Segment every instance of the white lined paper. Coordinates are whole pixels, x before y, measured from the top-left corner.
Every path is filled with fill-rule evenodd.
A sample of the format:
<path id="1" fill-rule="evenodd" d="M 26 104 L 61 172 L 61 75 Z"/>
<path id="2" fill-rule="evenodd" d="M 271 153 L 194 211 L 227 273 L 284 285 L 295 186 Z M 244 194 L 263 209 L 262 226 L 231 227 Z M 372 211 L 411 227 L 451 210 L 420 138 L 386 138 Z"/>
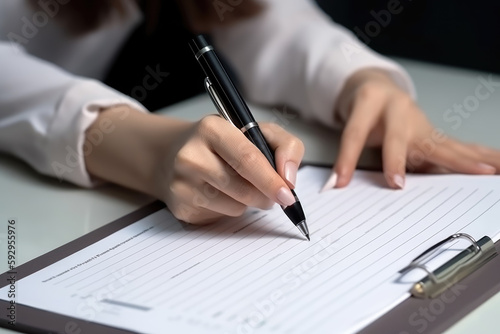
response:
<path id="1" fill-rule="evenodd" d="M 330 169 L 306 167 L 299 171 L 297 193 L 306 212 L 312 240 L 307 243 L 278 206 L 269 211 L 251 210 L 244 216 L 199 228 L 178 223 L 166 210 L 161 210 L 18 282 L 19 303 L 114 326 L 147 333 L 163 333 L 165 328 L 196 332 L 203 330 L 221 333 L 313 333 L 350 332 L 358 330 L 408 296 L 409 283 L 396 283 L 397 271 L 429 246 L 455 232 L 466 232 L 478 238 L 486 234 L 495 236 L 500 230 L 496 217 L 500 216 L 500 177 L 410 175 L 404 191 L 396 191 L 385 188 L 382 174 L 358 171 L 350 187 L 318 193 Z M 442 257 L 449 257 L 457 252 L 448 251 Z"/>

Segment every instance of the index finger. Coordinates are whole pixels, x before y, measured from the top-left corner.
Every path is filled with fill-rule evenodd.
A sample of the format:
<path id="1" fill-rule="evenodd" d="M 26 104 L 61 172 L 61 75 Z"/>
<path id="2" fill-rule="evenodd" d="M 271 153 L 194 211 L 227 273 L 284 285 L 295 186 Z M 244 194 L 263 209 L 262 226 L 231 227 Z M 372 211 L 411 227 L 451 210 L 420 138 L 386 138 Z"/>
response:
<path id="1" fill-rule="evenodd" d="M 274 169 L 260 150 L 241 132 L 227 122 L 220 120 L 226 124 L 221 124 L 221 129 L 214 133 L 214 137 L 210 144 L 214 151 L 241 176 L 247 180 L 266 196 L 275 202 L 283 206 L 289 206 L 295 203 L 295 198 L 286 183 Z"/>

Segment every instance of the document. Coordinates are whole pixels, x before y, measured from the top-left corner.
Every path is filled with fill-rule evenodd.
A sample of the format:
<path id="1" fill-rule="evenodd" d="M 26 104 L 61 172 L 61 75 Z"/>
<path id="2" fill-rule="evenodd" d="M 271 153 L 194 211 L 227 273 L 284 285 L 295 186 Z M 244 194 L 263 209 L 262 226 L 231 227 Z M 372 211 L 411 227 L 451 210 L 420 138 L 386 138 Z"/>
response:
<path id="1" fill-rule="evenodd" d="M 360 330 L 407 298 L 412 283 L 426 274 L 417 270 L 403 277 L 397 272 L 430 246 L 456 232 L 465 232 L 478 239 L 486 235 L 498 240 L 500 228 L 500 178 L 496 176 L 438 175 L 408 175 L 405 190 L 388 190 L 381 172 L 357 171 L 351 184 L 343 189 L 334 189 L 319 193 L 331 169 L 307 166 L 299 170 L 297 190 L 307 217 L 312 240 L 308 242 L 277 206 L 268 211 L 249 209 L 243 217 L 226 219 L 218 223 L 200 227 L 180 223 L 164 208 L 33 274 L 18 281 L 18 303 L 80 319 L 143 333 L 350 333 Z M 469 245 L 464 240 L 445 248 L 436 261 L 444 261 Z M 0 298 L 6 299 L 6 289 L 1 289 Z"/>

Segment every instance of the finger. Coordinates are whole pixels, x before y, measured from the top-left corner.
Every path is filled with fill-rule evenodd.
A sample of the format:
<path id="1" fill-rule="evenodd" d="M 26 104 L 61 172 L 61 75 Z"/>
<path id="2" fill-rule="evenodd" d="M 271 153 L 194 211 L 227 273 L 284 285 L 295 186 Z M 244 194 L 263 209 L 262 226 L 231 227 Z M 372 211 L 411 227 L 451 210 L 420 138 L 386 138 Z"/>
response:
<path id="1" fill-rule="evenodd" d="M 428 161 L 423 162 L 417 166 L 409 165 L 409 168 L 412 173 L 417 173 L 436 174 L 448 174 L 453 172 L 441 166 L 438 166 Z"/>
<path id="2" fill-rule="evenodd" d="M 179 220 L 186 223 L 194 225 L 206 225 L 218 222 L 222 219 L 228 217 L 226 216 L 221 214 L 207 209 L 200 210 L 200 209 L 189 208 L 184 210 L 192 210 L 198 212 L 195 214 L 190 216 L 189 221 L 183 220 L 176 217 Z"/>
<path id="3" fill-rule="evenodd" d="M 189 183 L 189 180 L 178 179 L 171 184 L 170 189 L 175 201 L 169 205 L 169 208 L 176 218 L 189 223 L 198 223 L 208 221 L 212 221 L 217 217 L 231 216 L 236 217 L 244 213 L 247 207 L 246 206 L 205 183 L 196 186 Z"/>
<path id="4" fill-rule="evenodd" d="M 206 124 L 204 131 L 212 149 L 216 153 L 242 177 L 273 201 L 283 206 L 289 206 L 295 203 L 295 199 L 288 186 L 278 173 L 274 170 L 269 162 L 258 148 L 245 137 L 243 133 L 227 122 L 214 118 L 213 124 Z"/>
<path id="5" fill-rule="evenodd" d="M 301 140 L 286 131 L 281 127 L 272 123 L 265 123 L 260 125 L 263 133 L 270 147 L 274 152 L 276 165 L 278 174 L 285 180 L 291 189 L 295 188 L 298 168 L 302 160 L 305 150 L 304 145 Z"/>
<path id="6" fill-rule="evenodd" d="M 209 170 L 201 171 L 206 182 L 215 190 L 222 192 L 228 197 L 232 198 L 245 206 L 255 207 L 263 209 L 268 209 L 272 207 L 274 203 L 269 198 L 236 172 L 219 157 L 212 154 L 210 164 L 213 169 Z"/>
<path id="7" fill-rule="evenodd" d="M 208 149 L 204 150 L 200 150 L 196 147 L 195 149 L 184 148 L 182 152 L 178 154 L 178 159 L 183 160 L 181 164 L 182 167 L 177 169 L 177 174 L 185 179 L 198 184 L 202 181 L 209 184 L 214 188 L 241 203 L 247 206 L 255 207 L 263 209 L 268 209 L 275 203 L 266 196 L 229 166 L 222 158 Z M 192 146 L 200 146 L 200 142 Z M 194 181 L 194 174 L 198 182 Z"/>
<path id="8" fill-rule="evenodd" d="M 455 141 L 456 145 L 456 149 L 462 152 L 466 152 L 472 155 L 475 160 L 479 163 L 483 164 L 488 165 L 496 169 L 496 173 L 500 173 L 500 151 L 480 145 L 476 144 L 467 144 L 459 141 Z"/>
<path id="9" fill-rule="evenodd" d="M 385 117 L 385 131 L 383 145 L 382 149 L 383 169 L 386 180 L 389 186 L 395 189 L 400 189 L 404 188 L 407 151 L 408 143 L 408 138 L 407 113 L 401 109 L 409 107 L 400 103 L 396 103 L 391 106 Z"/>
<path id="10" fill-rule="evenodd" d="M 350 181 L 368 136 L 375 124 L 383 107 L 384 99 L 376 96 L 363 96 L 356 99 L 354 103 L 353 110 L 351 115 L 341 137 L 340 147 L 338 157 L 334 168 L 334 172 L 337 178 L 336 183 L 336 187 L 345 187 Z"/>
<path id="11" fill-rule="evenodd" d="M 496 170 L 494 167 L 478 162 L 468 154 L 456 149 L 456 142 L 450 139 L 445 143 L 436 148 L 435 152 L 427 157 L 427 160 L 435 164 L 446 168 L 457 173 L 474 174 L 495 174 Z"/>
<path id="12" fill-rule="evenodd" d="M 206 182 L 202 187 L 193 189 L 194 193 L 193 201 L 193 205 L 225 216 L 237 217 L 242 215 L 247 210 L 247 206 L 233 198 L 213 187 Z"/>

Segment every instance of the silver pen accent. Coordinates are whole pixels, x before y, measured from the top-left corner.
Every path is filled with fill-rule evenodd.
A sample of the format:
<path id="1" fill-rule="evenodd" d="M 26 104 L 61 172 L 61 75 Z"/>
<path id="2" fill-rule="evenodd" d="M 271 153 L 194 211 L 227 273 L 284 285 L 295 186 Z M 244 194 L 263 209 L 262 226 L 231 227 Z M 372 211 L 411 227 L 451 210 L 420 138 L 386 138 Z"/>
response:
<path id="1" fill-rule="evenodd" d="M 309 232 L 308 227 L 305 220 L 302 221 L 296 225 L 296 226 L 303 235 L 310 241 Z"/>
<path id="2" fill-rule="evenodd" d="M 226 120 L 230 122 L 234 127 L 235 125 L 232 121 L 228 113 L 225 109 L 217 93 L 213 87 L 208 77 L 206 77 L 205 80 L 205 88 L 207 92 L 217 109 L 219 114 Z"/>

